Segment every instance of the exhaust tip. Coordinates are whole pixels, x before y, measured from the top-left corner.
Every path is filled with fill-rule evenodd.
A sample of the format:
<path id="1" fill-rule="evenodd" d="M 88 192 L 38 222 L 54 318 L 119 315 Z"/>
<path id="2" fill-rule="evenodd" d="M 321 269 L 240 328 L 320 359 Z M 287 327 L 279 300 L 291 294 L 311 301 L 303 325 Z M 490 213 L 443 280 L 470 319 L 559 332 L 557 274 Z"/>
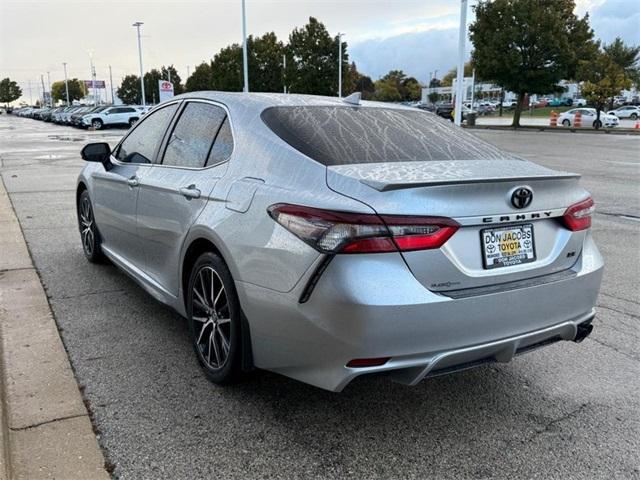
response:
<path id="1" fill-rule="evenodd" d="M 590 321 L 589 322 L 585 322 L 577 326 L 577 332 L 575 337 L 573 341 L 576 343 L 580 343 L 585 339 L 591 334 L 593 330 L 593 326 Z"/>

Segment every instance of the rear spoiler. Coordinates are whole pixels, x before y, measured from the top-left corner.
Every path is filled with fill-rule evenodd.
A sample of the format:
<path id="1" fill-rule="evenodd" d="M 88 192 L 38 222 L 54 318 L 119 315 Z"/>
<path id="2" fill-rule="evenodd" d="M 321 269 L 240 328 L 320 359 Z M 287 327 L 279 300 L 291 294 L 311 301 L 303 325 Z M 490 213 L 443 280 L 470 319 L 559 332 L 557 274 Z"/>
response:
<path id="1" fill-rule="evenodd" d="M 580 175 L 575 173 L 553 170 L 525 160 L 515 159 L 501 159 L 499 160 L 485 160 L 406 162 L 361 164 L 340 165 L 327 167 L 332 171 L 338 174 L 356 179 L 361 183 L 382 192 L 403 189 L 433 186 L 488 183 L 501 182 L 523 182 L 541 180 L 579 179 Z"/>

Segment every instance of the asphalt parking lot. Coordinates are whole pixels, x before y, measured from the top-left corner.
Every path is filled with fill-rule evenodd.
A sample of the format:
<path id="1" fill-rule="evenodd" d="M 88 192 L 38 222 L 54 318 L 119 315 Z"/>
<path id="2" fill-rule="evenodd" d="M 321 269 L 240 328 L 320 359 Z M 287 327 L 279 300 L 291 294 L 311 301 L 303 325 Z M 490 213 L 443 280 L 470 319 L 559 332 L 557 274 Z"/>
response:
<path id="1" fill-rule="evenodd" d="M 241 384 L 223 388 L 210 384 L 200 371 L 189 344 L 186 322 L 156 301 L 112 265 L 90 265 L 83 257 L 75 216 L 75 179 L 82 165 L 78 152 L 84 143 L 98 139 L 115 144 L 124 131 L 87 132 L 4 115 L 0 119 L 0 173 L 18 217 L 83 392 L 91 408 L 101 444 L 119 479 L 195 478 L 573 478 L 640 479 L 640 136 L 476 130 L 475 135 L 546 166 L 583 173 L 583 185 L 592 192 L 598 205 L 593 231 L 607 263 L 594 334 L 581 344 L 563 342 L 515 359 L 512 363 L 494 365 L 426 381 L 411 389 L 380 378 L 360 378 L 339 394 L 329 393 L 273 374 L 258 372 Z"/>

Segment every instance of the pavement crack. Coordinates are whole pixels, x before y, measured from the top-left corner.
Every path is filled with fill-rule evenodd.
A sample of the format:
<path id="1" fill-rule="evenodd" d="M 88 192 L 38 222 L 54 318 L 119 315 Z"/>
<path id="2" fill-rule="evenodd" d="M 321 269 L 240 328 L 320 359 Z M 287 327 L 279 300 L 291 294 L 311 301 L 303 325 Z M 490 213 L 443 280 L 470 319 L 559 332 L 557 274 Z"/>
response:
<path id="1" fill-rule="evenodd" d="M 639 319 L 640 321 L 640 315 L 633 314 L 625 311 L 607 306 L 602 304 L 598 304 L 597 307 L 600 308 L 608 310 L 624 315 L 631 317 L 635 319 Z"/>
<path id="2" fill-rule="evenodd" d="M 40 427 L 41 426 L 54 423 L 76 418 L 83 417 L 88 417 L 87 413 L 82 414 L 77 414 L 45 421 L 34 424 L 24 427 L 19 427 L 17 428 L 11 427 L 8 429 L 14 432 L 24 431 Z"/>
<path id="3" fill-rule="evenodd" d="M 613 350 L 622 355 L 636 362 L 640 362 L 640 359 L 637 358 L 628 353 L 621 350 L 614 346 L 602 341 L 597 339 L 592 336 L 589 336 L 588 339 L 593 341 L 601 345 Z"/>
<path id="4" fill-rule="evenodd" d="M 96 295 L 102 294 L 117 293 L 125 293 L 124 289 L 114 289 L 110 290 L 103 290 L 91 292 L 83 293 L 75 295 L 70 295 L 58 297 L 49 297 L 55 301 L 60 300 L 64 300 Z"/>
<path id="5" fill-rule="evenodd" d="M 630 299 L 621 297 L 607 293 L 603 292 L 600 292 L 600 295 L 605 296 L 619 300 L 635 304 L 640 305 L 640 302 Z"/>

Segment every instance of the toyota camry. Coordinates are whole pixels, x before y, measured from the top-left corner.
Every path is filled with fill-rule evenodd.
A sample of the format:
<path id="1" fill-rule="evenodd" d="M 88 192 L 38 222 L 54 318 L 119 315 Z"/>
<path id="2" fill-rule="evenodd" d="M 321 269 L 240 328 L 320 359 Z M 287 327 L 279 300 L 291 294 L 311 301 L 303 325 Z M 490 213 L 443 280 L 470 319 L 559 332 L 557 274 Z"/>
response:
<path id="1" fill-rule="evenodd" d="M 590 334 L 604 264 L 589 230 L 595 203 L 579 183 L 579 174 L 545 168 L 500 150 L 431 113 L 409 107 L 361 101 L 357 93 L 345 99 L 299 95 L 198 92 L 179 96 L 152 109 L 112 150 L 107 143 L 86 144 L 81 154 L 87 162 L 77 182 L 77 213 L 84 255 L 91 263 L 109 259 L 156 298 L 187 318 L 195 355 L 210 380 L 224 385 L 255 368 L 273 371 L 328 390 L 340 391 L 357 376 L 375 373 L 412 386 L 430 377 L 493 362 L 507 362 L 517 355 L 563 340 L 579 342 Z"/>

